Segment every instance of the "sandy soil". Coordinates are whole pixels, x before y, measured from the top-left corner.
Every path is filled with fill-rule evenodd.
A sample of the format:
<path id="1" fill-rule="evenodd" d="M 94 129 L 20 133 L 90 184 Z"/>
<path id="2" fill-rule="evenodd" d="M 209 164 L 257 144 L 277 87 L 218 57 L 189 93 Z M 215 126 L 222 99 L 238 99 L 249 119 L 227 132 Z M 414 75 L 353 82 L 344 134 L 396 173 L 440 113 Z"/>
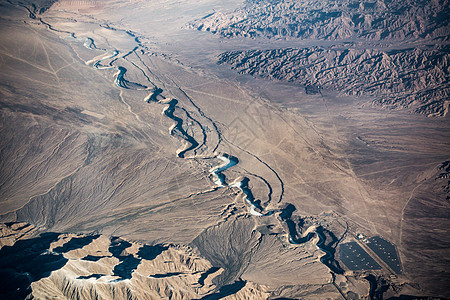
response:
<path id="1" fill-rule="evenodd" d="M 385 269 L 373 273 L 387 294 L 448 295 L 444 287 L 448 280 L 448 202 L 440 167 L 449 157 L 450 125 L 447 118 L 429 118 L 400 111 L 389 111 L 368 105 L 366 99 L 339 95 L 330 89 L 313 96 L 296 84 L 259 79 L 237 73 L 217 63 L 217 56 L 222 52 L 274 45 L 273 41 L 252 42 L 242 39 L 224 40 L 209 33 L 185 29 L 187 23 L 216 9 L 233 11 L 241 2 L 199 1 L 193 2 L 162 1 L 105 1 L 102 7 L 92 9 L 57 6 L 34 16 L 32 6 L 3 3 L 0 21 L 1 102 L 0 219 L 8 229 L 16 222 L 31 223 L 35 228 L 34 237 L 47 232 L 69 233 L 66 240 L 58 233 L 49 244 L 45 237 L 41 248 L 56 253 L 51 243 L 69 244 L 75 233 L 83 237 L 100 234 L 95 245 L 85 244 L 75 250 L 57 254 L 62 265 L 48 274 L 35 274 L 29 292 L 38 297 L 51 296 L 74 299 L 81 295 L 88 297 L 121 298 L 130 293 L 137 299 L 167 297 L 171 288 L 173 299 L 190 299 L 199 296 L 233 299 L 262 299 L 279 297 L 313 299 L 352 297 L 352 293 L 368 298 L 370 290 L 364 272 L 349 272 L 341 263 L 342 273 L 331 272 L 330 266 L 321 261 L 329 248 L 338 251 L 340 241 L 354 240 L 357 234 L 380 235 L 396 245 L 403 263 L 404 274 L 394 277 Z M 150 278 L 156 272 L 134 252 L 137 248 L 156 244 L 171 245 L 179 260 L 159 257 L 157 271 L 165 280 Z M 108 277 L 124 256 L 134 262 L 127 276 Z M 131 244 L 129 254 L 111 253 L 112 235 Z M 92 265 L 81 261 L 80 250 L 84 256 L 100 251 L 113 257 Z M 203 289 L 192 285 L 211 267 L 217 268 L 209 287 Z M 304 237 L 310 231 L 314 237 L 300 244 L 290 242 L 290 236 Z M 232 157 L 238 163 L 223 169 L 224 157 Z M 0 261 L 7 261 L 7 250 L 0 250 Z M 321 245 L 318 227 L 324 231 L 325 242 Z M 163 268 L 170 259 L 174 269 Z M 24 270 L 9 266 L 16 274 Z M 290 231 L 289 224 L 295 224 L 295 232 Z M 189 275 L 173 275 L 181 270 Z M 1 245 L 14 245 L 11 239 Z M 149 290 L 160 294 L 144 294 Z"/>

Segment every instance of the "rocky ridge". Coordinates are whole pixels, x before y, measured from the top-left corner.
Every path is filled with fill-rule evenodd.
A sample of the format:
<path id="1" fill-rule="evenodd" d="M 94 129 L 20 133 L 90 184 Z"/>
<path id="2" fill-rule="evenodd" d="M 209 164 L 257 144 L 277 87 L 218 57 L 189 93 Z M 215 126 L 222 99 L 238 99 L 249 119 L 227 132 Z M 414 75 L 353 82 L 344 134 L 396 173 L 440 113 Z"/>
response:
<path id="1" fill-rule="evenodd" d="M 449 104 L 448 68 L 449 5 L 447 0 L 425 1 L 414 0 L 404 1 L 355 1 L 341 0 L 337 1 L 247 0 L 241 7 L 232 11 L 216 11 L 189 24 L 189 28 L 209 32 L 224 38 L 245 38 L 291 40 L 301 41 L 313 46 L 303 49 L 283 49 L 225 53 L 219 56 L 219 61 L 229 63 L 240 72 L 270 78 L 295 82 L 308 86 L 308 92 L 317 92 L 319 87 L 333 89 L 348 95 L 358 95 L 373 96 L 375 102 L 390 108 L 400 108 L 430 116 L 446 116 Z M 322 48 L 323 40 L 335 44 L 328 48 Z"/>
<path id="2" fill-rule="evenodd" d="M 198 299 L 209 294 L 225 296 L 214 282 L 224 269 L 214 267 L 206 260 L 200 257 L 188 246 L 162 245 L 149 245 L 132 242 L 116 237 L 92 234 L 81 235 L 73 234 L 46 233 L 38 235 L 33 226 L 22 223 L 0 224 L 0 267 L 0 277 L 3 283 L 0 287 L 0 294 L 7 299 L 23 299 L 33 297 L 40 299 L 51 297 L 56 299 Z M 250 294 L 262 299 L 270 296 L 264 286 L 241 280 L 233 290 L 234 299 L 246 299 Z M 12 235 L 16 236 L 15 243 L 10 241 Z M 29 234 L 30 230 L 35 234 Z"/>
<path id="3" fill-rule="evenodd" d="M 229 13 L 215 12 L 188 25 L 198 30 L 207 31 L 226 37 L 247 37 L 288 38 L 339 40 L 353 38 L 359 38 L 371 40 L 398 40 L 423 38 L 430 39 L 448 40 L 449 22 L 449 6 L 447 0 L 424 1 L 417 0 L 407 1 L 396 0 L 392 1 L 383 0 L 375 1 L 351 1 L 347 0 L 331 1 L 324 1 L 310 0 L 306 1 L 284 0 L 247 0 L 243 7 Z"/>
<path id="4" fill-rule="evenodd" d="M 285 49 L 265 50 L 237 51 L 223 53 L 219 57 L 219 63 L 227 63 L 239 72 L 265 78 L 294 82 L 304 85 L 308 91 L 318 91 L 323 88 L 336 90 L 346 95 L 371 95 L 375 102 L 390 108 L 403 108 L 430 116 L 445 116 L 448 112 L 450 90 L 449 85 L 449 46 L 441 47 L 421 49 L 417 48 L 385 51 L 372 49 L 345 49 L 341 48 L 329 49 L 321 47 L 315 47 L 299 49 L 289 48 Z"/>

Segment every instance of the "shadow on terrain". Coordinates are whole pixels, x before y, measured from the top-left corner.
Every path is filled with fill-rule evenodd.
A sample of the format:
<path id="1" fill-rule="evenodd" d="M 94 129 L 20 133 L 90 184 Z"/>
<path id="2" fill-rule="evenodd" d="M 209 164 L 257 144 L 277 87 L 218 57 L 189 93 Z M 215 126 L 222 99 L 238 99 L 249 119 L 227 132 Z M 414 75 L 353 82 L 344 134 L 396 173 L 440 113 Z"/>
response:
<path id="1" fill-rule="evenodd" d="M 82 248 L 87 245 L 91 243 L 94 240 L 100 237 L 100 235 L 89 235 L 91 236 L 79 237 L 74 237 L 69 241 L 63 245 L 55 248 L 54 247 L 53 252 L 60 253 L 65 253 L 73 250 Z"/>
<path id="2" fill-rule="evenodd" d="M 153 260 L 164 251 L 168 249 L 168 246 L 156 245 L 151 246 L 149 245 L 145 245 L 140 248 L 137 254 L 139 258 L 134 257 L 132 254 L 123 254 L 124 250 L 132 246 L 132 244 L 117 237 L 113 237 L 111 240 L 111 244 L 109 250 L 113 256 L 119 259 L 119 264 L 116 265 L 113 270 L 113 274 L 121 278 L 114 281 L 118 281 L 132 278 L 132 273 L 137 267 L 140 263 L 142 259 L 149 260 Z M 98 258 L 94 256 L 90 256 L 83 259 L 90 260 L 95 260 Z M 173 276 L 172 274 L 167 276 Z"/>
<path id="3" fill-rule="evenodd" d="M 185 273 L 179 272 L 168 272 L 170 273 L 161 274 L 157 274 L 151 275 L 151 277 L 156 278 L 164 278 L 176 276 L 184 274 Z"/>
<path id="4" fill-rule="evenodd" d="M 200 300 L 212 300 L 221 299 L 228 296 L 236 293 L 240 291 L 246 285 L 246 281 L 244 281 L 240 279 L 234 282 L 234 283 L 222 286 L 219 290 L 219 291 L 201 298 Z"/>
<path id="5" fill-rule="evenodd" d="M 138 256 L 146 260 L 152 260 L 154 259 L 164 251 L 168 249 L 169 248 L 168 246 L 158 245 L 154 245 L 152 246 L 148 245 L 144 245 L 139 249 Z"/>
<path id="6" fill-rule="evenodd" d="M 204 284 L 205 279 L 210 275 L 216 272 L 221 268 L 218 267 L 213 267 L 211 268 L 205 272 L 201 274 L 200 279 L 199 277 L 198 283 L 203 286 Z"/>
<path id="7" fill-rule="evenodd" d="M 58 239 L 59 234 L 55 233 L 44 233 L 38 237 L 30 239 L 17 241 L 13 246 L 4 246 L 0 251 L 0 293 L 2 299 L 25 299 L 31 292 L 30 283 L 49 276 L 51 272 L 60 269 L 69 261 L 61 255 L 48 252 L 51 243 Z"/>

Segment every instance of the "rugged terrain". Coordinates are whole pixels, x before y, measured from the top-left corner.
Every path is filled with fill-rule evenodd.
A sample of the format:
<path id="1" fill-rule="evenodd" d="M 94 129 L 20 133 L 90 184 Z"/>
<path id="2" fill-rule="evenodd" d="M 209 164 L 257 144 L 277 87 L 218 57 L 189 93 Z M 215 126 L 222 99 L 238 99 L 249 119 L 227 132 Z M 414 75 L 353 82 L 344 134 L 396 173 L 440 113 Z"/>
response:
<path id="1" fill-rule="evenodd" d="M 449 59 L 448 36 L 450 29 L 448 21 L 449 9 L 448 1 L 364 1 L 360 2 L 342 1 L 246 1 L 243 7 L 227 13 L 215 12 L 191 24 L 192 28 L 207 31 L 229 38 L 235 37 L 284 39 L 309 41 L 308 44 L 326 41 L 325 46 L 292 49 L 288 48 L 223 53 L 218 61 L 229 63 L 240 72 L 299 83 L 313 90 L 328 88 L 342 92 L 347 95 L 363 95 L 387 108 L 401 108 L 431 116 L 445 116 L 449 108 Z"/>
<path id="2" fill-rule="evenodd" d="M 13 299 L 25 297 L 71 299 L 83 298 L 180 299 L 346 299 L 412 296 L 447 296 L 449 239 L 448 173 L 450 126 L 446 112 L 448 85 L 447 46 L 416 47 L 409 50 L 348 48 L 313 45 L 298 47 L 303 41 L 237 38 L 228 40 L 208 32 L 186 29 L 186 24 L 211 13 L 241 11 L 241 1 L 105 1 L 11 2 L 1 2 L 0 25 L 0 101 L 0 196 L 2 296 Z M 353 270 L 341 262 L 341 245 L 360 244 L 379 264 L 381 268 Z M 365 246 L 365 237 L 381 236 L 393 244 L 402 271 L 393 271 Z M 366 105 L 368 95 L 395 107 L 395 101 L 434 118 Z M 237 74 L 225 64 L 217 64 L 217 57 L 236 65 L 237 69 L 266 79 Z M 426 38 L 445 41 L 441 29 Z M 290 72 L 275 65 L 292 67 Z M 301 78 L 312 75 L 317 81 Z M 388 81 L 397 75 L 397 84 Z M 436 99 L 425 96 L 435 92 Z M 266 2 L 253 2 L 264 7 Z"/>
<path id="3" fill-rule="evenodd" d="M 219 56 L 219 63 L 227 63 L 241 73 L 245 73 L 266 78 L 287 81 L 302 84 L 309 93 L 318 93 L 322 89 L 329 89 L 338 91 L 345 95 L 352 95 L 374 97 L 374 102 L 389 108 L 401 108 L 431 116 L 444 116 L 448 113 L 450 101 L 449 68 L 450 51 L 448 46 L 421 49 L 417 48 L 383 51 L 371 49 L 360 50 L 355 48 L 329 49 L 318 47 L 295 49 L 258 50 L 238 52 L 226 52 Z"/>
<path id="4" fill-rule="evenodd" d="M 226 12 L 218 11 L 210 14 L 190 24 L 195 29 L 207 31 L 227 37 L 243 36 L 242 37 L 294 38 L 324 40 L 360 39 L 377 40 L 398 40 L 403 42 L 408 39 L 425 38 L 448 41 L 449 19 L 449 5 L 447 0 L 423 1 L 418 0 L 406 1 L 397 0 L 359 1 L 340 0 L 336 1 L 327 1 L 309 0 L 305 1 L 285 0 L 247 0 L 243 6 L 235 10 Z"/>
<path id="5" fill-rule="evenodd" d="M 168 245 L 144 245 L 123 240 L 117 237 L 106 237 L 102 235 L 85 235 L 46 233 L 38 237 L 17 241 L 13 246 L 0 249 L 1 257 L 0 261 L 2 284 L 1 290 L 2 298 L 13 299 L 25 298 L 31 291 L 36 299 L 44 299 L 51 295 L 53 299 L 194 299 L 214 293 L 216 286 L 212 281 L 222 273 L 223 269 L 214 267 L 206 260 L 201 258 L 188 247 Z M 234 294 L 234 299 L 249 299 L 253 296 L 263 298 L 270 296 L 265 287 L 243 282 L 236 288 L 230 285 L 231 294 Z M 2 226 L 2 231 L 9 230 L 10 234 L 21 234 L 28 226 L 16 223 Z M 226 296 L 226 289 L 216 292 L 219 297 Z"/>

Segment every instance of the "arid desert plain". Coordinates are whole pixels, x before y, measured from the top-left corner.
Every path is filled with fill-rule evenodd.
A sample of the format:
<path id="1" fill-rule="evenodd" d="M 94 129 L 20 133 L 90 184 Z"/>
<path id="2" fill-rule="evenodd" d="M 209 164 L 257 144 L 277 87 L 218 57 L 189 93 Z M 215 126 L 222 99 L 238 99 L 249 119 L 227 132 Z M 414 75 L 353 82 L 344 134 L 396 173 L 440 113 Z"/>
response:
<path id="1" fill-rule="evenodd" d="M 450 10 L 448 0 L 421 1 L 417 0 L 303 0 L 1 0 L 0 11 L 0 299 L 444 299 L 450 297 L 450 45 Z"/>

